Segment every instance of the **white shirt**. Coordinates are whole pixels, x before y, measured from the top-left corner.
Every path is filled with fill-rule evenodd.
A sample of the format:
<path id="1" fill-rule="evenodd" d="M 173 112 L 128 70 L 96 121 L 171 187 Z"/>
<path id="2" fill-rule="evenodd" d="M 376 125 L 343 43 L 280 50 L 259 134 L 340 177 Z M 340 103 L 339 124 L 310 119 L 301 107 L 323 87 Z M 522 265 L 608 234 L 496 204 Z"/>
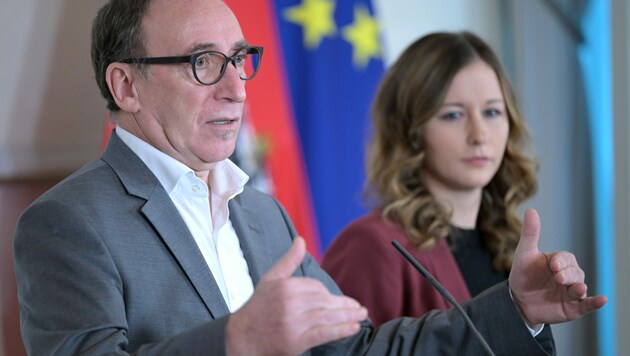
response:
<path id="1" fill-rule="evenodd" d="M 240 308 L 253 294 L 254 289 L 247 263 L 243 255 L 238 237 L 229 219 L 228 201 L 243 191 L 243 188 L 249 177 L 228 159 L 218 162 L 210 172 L 208 177 L 210 188 L 190 168 L 125 130 L 121 127 L 117 127 L 115 132 L 121 139 L 144 162 L 157 178 L 170 197 L 190 231 L 219 287 L 229 310 L 233 312 Z"/>

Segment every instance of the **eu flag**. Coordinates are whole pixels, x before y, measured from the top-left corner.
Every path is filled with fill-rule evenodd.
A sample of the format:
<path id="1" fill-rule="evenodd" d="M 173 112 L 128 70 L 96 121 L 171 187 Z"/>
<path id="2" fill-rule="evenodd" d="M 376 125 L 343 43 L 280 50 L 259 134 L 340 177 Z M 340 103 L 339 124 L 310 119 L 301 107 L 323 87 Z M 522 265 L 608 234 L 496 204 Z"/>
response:
<path id="1" fill-rule="evenodd" d="M 384 69 L 381 53 L 379 26 L 370 0 L 285 0 L 245 1 L 233 0 L 227 2 L 236 14 L 243 29 L 245 37 L 253 44 L 265 46 L 265 54 L 259 76 L 248 85 L 248 98 L 253 124 L 258 135 L 271 138 L 268 155 L 276 155 L 279 162 L 270 176 L 282 176 L 284 170 L 294 175 L 280 184 L 274 182 L 274 195 L 289 186 L 283 198 L 278 198 L 295 221 L 293 207 L 296 194 L 301 196 L 299 204 L 312 204 L 312 208 L 305 208 L 306 215 L 313 214 L 316 222 L 310 231 L 300 231 L 300 223 L 296 222 L 299 234 L 318 234 L 320 249 L 325 249 L 334 237 L 347 223 L 365 212 L 361 194 L 365 179 L 364 164 L 364 150 L 368 134 L 370 105 Z M 296 135 L 293 144 L 283 146 L 273 140 L 283 141 L 284 135 Z M 297 170 L 289 167 L 290 163 L 297 165 Z M 310 243 L 317 243 L 317 235 Z M 275 130 L 285 131 L 280 136 Z M 299 170 L 305 170 L 301 178 Z M 278 119 L 285 114 L 287 119 Z M 276 107 L 284 105 L 286 110 Z"/>
<path id="2" fill-rule="evenodd" d="M 312 193 L 322 248 L 328 246 L 334 236 L 351 220 L 366 211 L 362 204 L 361 191 L 364 181 L 364 150 L 368 132 L 370 107 L 376 87 L 383 73 L 378 25 L 371 2 L 367 0 L 344 1 L 322 0 L 275 1 L 276 11 L 283 46 L 286 69 L 290 86 L 293 105 Z"/>

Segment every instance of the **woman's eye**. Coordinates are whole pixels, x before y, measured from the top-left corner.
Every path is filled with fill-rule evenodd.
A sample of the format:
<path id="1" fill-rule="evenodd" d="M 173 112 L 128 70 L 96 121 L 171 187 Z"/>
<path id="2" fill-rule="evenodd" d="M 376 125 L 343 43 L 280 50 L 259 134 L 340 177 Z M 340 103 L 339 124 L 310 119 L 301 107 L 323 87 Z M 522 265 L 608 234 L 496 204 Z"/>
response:
<path id="1" fill-rule="evenodd" d="M 442 114 L 441 117 L 444 120 L 448 120 L 448 121 L 457 119 L 458 118 L 462 116 L 460 112 L 447 112 L 449 113 Z"/>
<path id="2" fill-rule="evenodd" d="M 484 111 L 486 117 L 496 117 L 501 115 L 502 113 L 500 110 L 496 109 L 488 109 Z"/>

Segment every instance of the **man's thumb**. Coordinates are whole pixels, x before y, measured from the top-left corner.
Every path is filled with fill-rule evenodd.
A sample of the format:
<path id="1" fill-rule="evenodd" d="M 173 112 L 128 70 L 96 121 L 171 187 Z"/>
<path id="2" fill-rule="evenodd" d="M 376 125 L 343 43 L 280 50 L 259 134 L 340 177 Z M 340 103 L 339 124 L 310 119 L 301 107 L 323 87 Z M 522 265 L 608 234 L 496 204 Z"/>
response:
<path id="1" fill-rule="evenodd" d="M 540 232 L 540 219 L 538 214 L 536 210 L 532 208 L 528 208 L 525 212 L 521 236 L 517 249 L 522 251 L 522 252 L 534 250 L 534 251 L 538 251 L 538 244 Z"/>
<path id="2" fill-rule="evenodd" d="M 304 258 L 306 250 L 304 238 L 298 237 L 294 238 L 292 246 L 265 274 L 262 279 L 263 281 L 268 280 L 268 281 L 290 277 L 300 264 Z"/>

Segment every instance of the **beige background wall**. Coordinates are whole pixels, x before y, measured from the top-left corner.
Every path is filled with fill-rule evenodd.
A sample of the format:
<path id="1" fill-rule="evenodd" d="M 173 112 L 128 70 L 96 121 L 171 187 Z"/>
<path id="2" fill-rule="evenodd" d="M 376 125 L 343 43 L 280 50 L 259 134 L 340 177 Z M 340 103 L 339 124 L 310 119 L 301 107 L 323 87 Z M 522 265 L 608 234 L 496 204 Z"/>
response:
<path id="1" fill-rule="evenodd" d="M 0 5 L 0 45 L 3 55 L 0 71 L 0 178 L 13 178 L 17 176 L 29 176 L 70 171 L 97 155 L 105 106 L 95 86 L 89 58 L 89 41 L 91 20 L 102 1 L 88 0 L 4 0 Z"/>

